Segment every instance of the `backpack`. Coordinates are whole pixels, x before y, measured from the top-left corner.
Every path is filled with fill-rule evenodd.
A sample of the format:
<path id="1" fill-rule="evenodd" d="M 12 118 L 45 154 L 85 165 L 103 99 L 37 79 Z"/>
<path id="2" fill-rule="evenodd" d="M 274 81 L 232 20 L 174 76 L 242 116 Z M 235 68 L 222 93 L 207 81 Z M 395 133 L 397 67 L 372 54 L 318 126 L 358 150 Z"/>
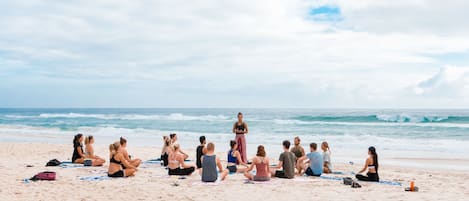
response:
<path id="1" fill-rule="evenodd" d="M 62 163 L 60 161 L 56 159 L 54 159 L 50 160 L 49 162 L 47 162 L 46 166 L 58 166 Z"/>
<path id="2" fill-rule="evenodd" d="M 56 179 L 56 174 L 55 172 L 45 171 L 46 172 L 41 172 L 37 174 L 30 179 L 32 181 L 42 180 L 46 180 L 51 181 Z"/>

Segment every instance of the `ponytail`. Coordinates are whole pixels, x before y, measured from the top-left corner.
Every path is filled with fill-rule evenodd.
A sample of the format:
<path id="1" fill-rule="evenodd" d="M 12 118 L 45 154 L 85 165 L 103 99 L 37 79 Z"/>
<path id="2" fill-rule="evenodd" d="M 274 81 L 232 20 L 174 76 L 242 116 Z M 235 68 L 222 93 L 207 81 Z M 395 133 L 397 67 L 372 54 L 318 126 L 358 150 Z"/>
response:
<path id="1" fill-rule="evenodd" d="M 328 150 L 331 154 L 331 151 L 327 141 L 323 141 L 321 146 L 324 146 L 326 149 L 327 152 Z"/>
<path id="2" fill-rule="evenodd" d="M 373 158 L 373 163 L 374 163 L 373 165 L 375 166 L 375 170 L 378 171 L 379 164 L 378 161 L 378 155 L 376 151 L 375 147 L 371 146 L 368 150 L 369 150 Z"/>
<path id="3" fill-rule="evenodd" d="M 116 154 L 118 149 L 119 149 L 120 145 L 120 142 L 116 142 L 114 143 L 109 145 L 110 157 L 111 158 Z"/>

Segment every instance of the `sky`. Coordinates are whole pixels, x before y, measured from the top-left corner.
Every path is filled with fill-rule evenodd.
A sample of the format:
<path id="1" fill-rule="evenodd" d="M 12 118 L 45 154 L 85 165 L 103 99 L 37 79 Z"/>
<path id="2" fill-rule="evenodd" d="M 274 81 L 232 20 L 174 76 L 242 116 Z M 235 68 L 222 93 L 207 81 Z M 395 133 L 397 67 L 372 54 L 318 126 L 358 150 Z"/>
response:
<path id="1" fill-rule="evenodd" d="M 467 108 L 469 104 L 469 17 L 469 1 L 457 0 L 448 1 L 432 0 L 367 0 L 355 1 L 287 0 L 228 1 L 222 0 L 187 1 L 105 0 L 62 1 L 40 0 L 16 0 L 12 1 L 0 1 L 0 107 L 245 107 L 364 108 Z"/>

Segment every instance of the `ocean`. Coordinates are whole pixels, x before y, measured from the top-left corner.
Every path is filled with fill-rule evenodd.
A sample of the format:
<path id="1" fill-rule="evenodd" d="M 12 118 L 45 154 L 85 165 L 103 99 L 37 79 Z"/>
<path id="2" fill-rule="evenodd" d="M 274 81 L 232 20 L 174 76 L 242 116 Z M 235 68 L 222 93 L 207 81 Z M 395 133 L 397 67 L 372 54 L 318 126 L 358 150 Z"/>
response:
<path id="1" fill-rule="evenodd" d="M 79 133 L 96 136 L 96 144 L 109 144 L 122 136 L 128 138 L 130 146 L 162 146 L 161 137 L 170 133 L 177 133 L 183 147 L 194 149 L 197 145 L 199 136 L 205 135 L 209 141 L 215 142 L 218 149 L 228 149 L 228 140 L 235 138 L 231 131 L 237 113 L 242 111 L 249 128 L 248 141 L 248 154 L 253 155 L 257 145 L 262 144 L 267 146 L 272 158 L 281 152 L 281 142 L 299 136 L 305 148 L 312 142 L 320 143 L 325 140 L 329 142 L 335 160 L 344 162 L 365 160 L 368 146 L 375 146 L 380 154 L 390 162 L 400 158 L 421 158 L 469 160 L 469 110 L 363 110 L 341 109 L 173 109 L 0 109 L 0 141 L 5 142 L 22 142 L 71 143 L 74 134 Z M 155 150 L 155 156 L 159 155 L 159 150 Z"/>

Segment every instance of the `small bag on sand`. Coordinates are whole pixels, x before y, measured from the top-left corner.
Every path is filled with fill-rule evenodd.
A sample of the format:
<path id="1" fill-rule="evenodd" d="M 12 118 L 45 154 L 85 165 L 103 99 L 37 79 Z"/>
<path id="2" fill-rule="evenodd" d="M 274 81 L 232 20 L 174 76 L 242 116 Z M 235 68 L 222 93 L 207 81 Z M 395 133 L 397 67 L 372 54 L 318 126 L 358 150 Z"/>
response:
<path id="1" fill-rule="evenodd" d="M 343 184 L 346 185 L 352 185 L 353 181 L 353 179 L 349 177 L 345 177 L 344 179 L 343 177 Z"/>
<path id="2" fill-rule="evenodd" d="M 46 180 L 51 181 L 56 179 L 56 174 L 55 172 L 45 171 L 46 172 L 41 172 L 37 174 L 30 179 L 32 181 L 42 180 Z"/>
<path id="3" fill-rule="evenodd" d="M 84 162 L 84 166 L 92 166 L 92 160 L 90 159 L 85 159 Z"/>
<path id="4" fill-rule="evenodd" d="M 60 161 L 56 159 L 54 159 L 50 160 L 49 162 L 47 162 L 46 166 L 58 166 L 62 163 Z"/>

